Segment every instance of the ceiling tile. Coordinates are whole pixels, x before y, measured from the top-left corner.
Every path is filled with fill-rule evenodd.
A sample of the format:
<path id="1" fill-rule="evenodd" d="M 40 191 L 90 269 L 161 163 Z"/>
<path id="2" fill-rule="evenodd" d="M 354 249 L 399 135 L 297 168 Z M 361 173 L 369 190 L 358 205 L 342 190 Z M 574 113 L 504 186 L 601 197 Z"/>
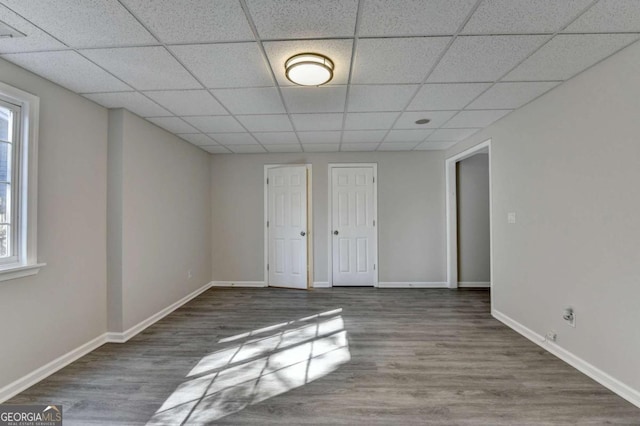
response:
<path id="1" fill-rule="evenodd" d="M 444 150 L 449 148 L 454 145 L 455 145 L 456 142 L 435 142 L 425 141 L 413 149 L 421 151 L 426 150 Z"/>
<path id="2" fill-rule="evenodd" d="M 260 131 L 264 132 L 275 131 L 294 131 L 290 120 L 287 114 L 270 114 L 266 115 L 239 115 L 235 118 L 240 121 L 249 131 L 253 132 Z"/>
<path id="3" fill-rule="evenodd" d="M 356 84 L 385 83 L 393 84 L 404 83 L 418 83 L 422 82 L 450 40 L 450 37 L 415 37 L 413 38 L 364 39 L 358 41 L 352 76 L 352 82 Z"/>
<path id="4" fill-rule="evenodd" d="M 197 133 L 197 129 L 196 129 L 177 117 L 155 117 L 151 118 L 147 118 L 147 120 L 168 131 L 175 134 L 180 133 Z"/>
<path id="5" fill-rule="evenodd" d="M 58 51 L 54 52 L 44 52 L 1 55 L 3 58 L 58 84 L 78 93 L 121 91 L 131 91 L 130 87 L 80 55 L 73 51 Z"/>
<path id="6" fill-rule="evenodd" d="M 379 144 L 377 143 L 357 143 L 355 144 L 342 144 L 340 147 L 340 151 L 353 152 L 353 151 L 358 152 L 366 152 L 375 151 Z"/>
<path id="7" fill-rule="evenodd" d="M 379 146 L 377 150 L 380 151 L 409 151 L 413 150 L 416 146 L 418 142 L 396 142 L 394 143 L 384 143 Z"/>
<path id="8" fill-rule="evenodd" d="M 387 132 L 386 130 L 368 130 L 364 131 L 343 131 L 343 137 L 342 142 L 347 144 L 352 143 L 378 143 L 382 141 Z"/>
<path id="9" fill-rule="evenodd" d="M 515 109 L 520 107 L 556 86 L 560 82 L 525 82 L 523 83 L 498 83 L 484 93 L 467 107 L 469 109 Z"/>
<path id="10" fill-rule="evenodd" d="M 189 0 L 178 1 L 172 0 L 121 0 L 160 40 L 166 43 L 190 43 L 222 41 L 253 40 L 254 36 L 239 2 L 235 1 Z"/>
<path id="11" fill-rule="evenodd" d="M 333 78 L 327 85 L 346 84 L 348 80 L 353 42 L 352 40 L 296 40 L 294 41 L 287 41 L 265 42 L 264 47 L 275 76 L 281 86 L 290 86 L 295 84 L 286 79 L 284 65 L 287 59 L 294 55 L 306 52 L 315 52 L 329 57 L 334 64 L 334 74 Z"/>
<path id="12" fill-rule="evenodd" d="M 196 45 L 173 46 L 168 47 L 192 73 L 208 88 L 221 88 L 267 86 L 273 86 L 273 81 L 267 65 L 256 42 L 243 43 L 204 44 Z"/>
<path id="13" fill-rule="evenodd" d="M 473 111 L 461 111 L 442 127 L 451 129 L 458 128 L 463 128 L 486 127 L 501 118 L 510 113 L 513 110 L 477 110 Z"/>
<path id="14" fill-rule="evenodd" d="M 426 137 L 433 133 L 433 129 L 421 129 L 419 130 L 391 130 L 384 140 L 385 143 L 394 143 L 413 142 L 415 147 L 417 142 L 420 142 L 426 139 Z"/>
<path id="15" fill-rule="evenodd" d="M 394 126 L 394 129 L 422 129 L 437 128 L 441 126 L 458 112 L 456 111 L 417 111 L 413 112 L 403 112 Z M 415 121 L 426 118 L 432 120 L 426 124 L 416 124 Z"/>
<path id="16" fill-rule="evenodd" d="M 392 126 L 399 114 L 399 112 L 369 112 L 365 113 L 348 113 L 346 118 L 345 127 L 346 130 L 365 130 L 388 129 Z"/>
<path id="17" fill-rule="evenodd" d="M 341 130 L 343 121 L 343 113 L 320 113 L 316 114 L 291 114 L 291 118 L 297 131 L 331 130 Z"/>
<path id="18" fill-rule="evenodd" d="M 288 39 L 334 37 L 350 37 L 354 36 L 358 0 L 345 0 L 341 1 L 329 0 L 302 1 L 296 0 L 247 0 L 248 7 L 260 37 L 264 39 Z"/>
<path id="19" fill-rule="evenodd" d="M 177 136 L 191 143 L 199 146 L 216 144 L 216 142 L 206 135 L 202 134 L 177 134 Z"/>
<path id="20" fill-rule="evenodd" d="M 297 132 L 299 138 L 302 144 L 339 144 L 341 137 L 341 131 L 311 131 L 309 132 Z"/>
<path id="21" fill-rule="evenodd" d="M 143 93 L 177 115 L 189 116 L 190 115 L 226 115 L 227 111 L 222 106 L 207 90 L 181 90 L 177 91 L 148 91 Z"/>
<path id="22" fill-rule="evenodd" d="M 104 93 L 86 94 L 85 97 L 107 108 L 124 108 L 142 117 L 152 117 L 173 116 L 173 114 L 147 98 L 138 92 L 115 92 L 111 93 Z"/>
<path id="23" fill-rule="evenodd" d="M 548 36 L 518 35 L 514 36 L 463 36 L 456 39 L 428 79 L 429 82 L 478 82 L 495 81 L 524 59 L 549 38 Z"/>
<path id="24" fill-rule="evenodd" d="M 285 153 L 289 153 L 302 152 L 301 144 L 295 144 L 270 144 L 265 147 L 268 152 Z"/>
<path id="25" fill-rule="evenodd" d="M 302 149 L 306 152 L 338 152 L 339 150 L 340 145 L 338 144 L 304 144 Z"/>
<path id="26" fill-rule="evenodd" d="M 592 7 L 566 28 L 563 32 L 575 32 L 579 33 L 600 32 L 604 33 L 611 32 L 640 32 L 640 1 L 636 0 L 601 0 Z"/>
<path id="27" fill-rule="evenodd" d="M 244 133 L 246 131 L 234 117 L 229 115 L 225 116 L 205 116 L 183 117 L 183 119 L 204 133 L 230 133 L 235 132 Z"/>
<path id="28" fill-rule="evenodd" d="M 274 144 L 278 145 L 291 144 L 299 144 L 299 142 L 295 132 L 257 132 L 252 134 L 259 142 L 266 145 L 270 145 Z"/>
<path id="29" fill-rule="evenodd" d="M 0 39 L 0 53 L 13 53 L 34 51 L 56 49 L 64 49 L 65 45 L 59 42 L 45 33 L 29 22 L 7 8 L 0 4 L 0 20 L 11 27 L 25 35 L 25 37 L 12 37 Z"/>
<path id="30" fill-rule="evenodd" d="M 462 34 L 520 34 L 553 33 L 559 30 L 577 16 L 593 1 L 591 0 L 484 0 L 464 27 Z"/>
<path id="31" fill-rule="evenodd" d="M 295 87 L 286 87 L 281 89 L 289 112 L 294 113 L 305 113 L 342 112 L 345 106 L 346 86 L 301 87 Z"/>
<path id="32" fill-rule="evenodd" d="M 256 144 L 254 145 L 235 145 L 228 147 L 232 152 L 237 153 L 263 153 L 267 151 L 260 145 Z"/>
<path id="33" fill-rule="evenodd" d="M 575 35 L 563 34 L 555 37 L 506 76 L 504 81 L 523 80 L 563 80 L 571 77 L 610 55 L 639 38 L 639 34 L 589 34 Z"/>
<path id="34" fill-rule="evenodd" d="M 153 36 L 116 0 L 60 0 L 52 1 L 30 0 L 3 0 L 4 4 L 31 22 L 72 47 L 87 47 L 148 44 L 157 42 Z"/>
<path id="35" fill-rule="evenodd" d="M 208 152 L 212 154 L 227 154 L 231 153 L 231 151 L 225 147 L 220 145 L 210 145 L 208 146 L 203 146 L 199 147 L 201 148 Z"/>
<path id="36" fill-rule="evenodd" d="M 426 35 L 451 35 L 457 32 L 460 26 L 475 4 L 477 0 L 431 0 L 427 2 L 423 0 L 368 0 L 364 3 L 361 13 L 359 27 L 359 36 L 397 36 Z"/>
<path id="37" fill-rule="evenodd" d="M 412 111 L 417 110 L 421 111 L 434 110 L 448 110 L 461 109 L 492 85 L 489 83 L 460 83 L 458 84 L 425 84 L 420 90 L 407 109 Z"/>
<path id="38" fill-rule="evenodd" d="M 269 114 L 286 113 L 276 88 L 271 87 L 269 88 L 224 89 L 213 90 L 213 92 L 217 99 L 221 102 L 234 114 Z"/>
<path id="39" fill-rule="evenodd" d="M 464 139 L 470 136 L 481 129 L 438 129 L 431 134 L 427 139 L 427 141 L 459 141 Z"/>
<path id="40" fill-rule="evenodd" d="M 387 111 L 396 111 L 403 110 L 419 86 L 417 85 L 352 85 L 349 90 L 348 110 L 352 112 Z"/>
<path id="41" fill-rule="evenodd" d="M 220 144 L 229 145 L 256 144 L 256 140 L 248 133 L 212 133 L 208 135 Z"/>
<path id="42" fill-rule="evenodd" d="M 84 55 L 137 89 L 142 90 L 161 90 L 201 88 L 200 84 L 167 52 L 165 48 L 156 46 L 154 47 L 141 47 L 98 49 L 88 49 L 79 51 Z"/>

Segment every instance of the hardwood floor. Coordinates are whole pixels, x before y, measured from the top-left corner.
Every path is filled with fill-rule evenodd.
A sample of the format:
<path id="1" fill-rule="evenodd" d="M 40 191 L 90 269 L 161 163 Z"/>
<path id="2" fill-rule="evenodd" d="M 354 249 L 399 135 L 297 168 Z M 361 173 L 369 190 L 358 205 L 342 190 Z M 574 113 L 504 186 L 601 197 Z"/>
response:
<path id="1" fill-rule="evenodd" d="M 107 344 L 6 403 L 55 403 L 64 405 L 65 425 L 223 424 L 468 425 L 640 425 L 640 410 L 490 317 L 489 291 L 473 290 L 339 288 L 308 291 L 273 289 L 229 289 L 213 288 L 125 344 Z"/>

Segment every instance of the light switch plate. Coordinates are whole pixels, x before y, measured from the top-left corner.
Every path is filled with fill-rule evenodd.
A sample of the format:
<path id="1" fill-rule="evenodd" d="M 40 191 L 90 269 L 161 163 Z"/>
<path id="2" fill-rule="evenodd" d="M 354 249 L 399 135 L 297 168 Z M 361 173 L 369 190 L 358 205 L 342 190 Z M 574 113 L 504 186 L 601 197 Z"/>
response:
<path id="1" fill-rule="evenodd" d="M 507 219 L 509 224 L 515 224 L 516 222 L 516 213 L 514 212 L 509 212 L 507 215 Z"/>

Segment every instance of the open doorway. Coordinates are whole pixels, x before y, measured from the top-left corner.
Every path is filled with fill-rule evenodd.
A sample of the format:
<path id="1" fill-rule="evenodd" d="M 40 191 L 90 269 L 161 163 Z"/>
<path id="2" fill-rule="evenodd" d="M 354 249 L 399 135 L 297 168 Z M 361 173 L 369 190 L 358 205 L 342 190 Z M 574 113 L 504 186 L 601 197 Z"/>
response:
<path id="1" fill-rule="evenodd" d="M 491 287 L 491 280 L 493 276 L 492 236 L 491 227 L 491 141 L 489 140 L 464 151 L 446 160 L 447 249 L 447 280 L 449 288 L 468 287 Z M 476 181 L 484 178 L 484 182 Z"/>

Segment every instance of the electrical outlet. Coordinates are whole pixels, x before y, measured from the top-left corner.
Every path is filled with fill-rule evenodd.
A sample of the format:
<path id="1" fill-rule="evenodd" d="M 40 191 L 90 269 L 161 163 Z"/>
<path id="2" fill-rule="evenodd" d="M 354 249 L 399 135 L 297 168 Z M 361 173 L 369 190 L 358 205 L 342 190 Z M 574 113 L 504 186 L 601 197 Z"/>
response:
<path id="1" fill-rule="evenodd" d="M 187 271 L 187 275 L 188 279 L 191 279 L 192 277 L 192 272 L 190 269 Z"/>

